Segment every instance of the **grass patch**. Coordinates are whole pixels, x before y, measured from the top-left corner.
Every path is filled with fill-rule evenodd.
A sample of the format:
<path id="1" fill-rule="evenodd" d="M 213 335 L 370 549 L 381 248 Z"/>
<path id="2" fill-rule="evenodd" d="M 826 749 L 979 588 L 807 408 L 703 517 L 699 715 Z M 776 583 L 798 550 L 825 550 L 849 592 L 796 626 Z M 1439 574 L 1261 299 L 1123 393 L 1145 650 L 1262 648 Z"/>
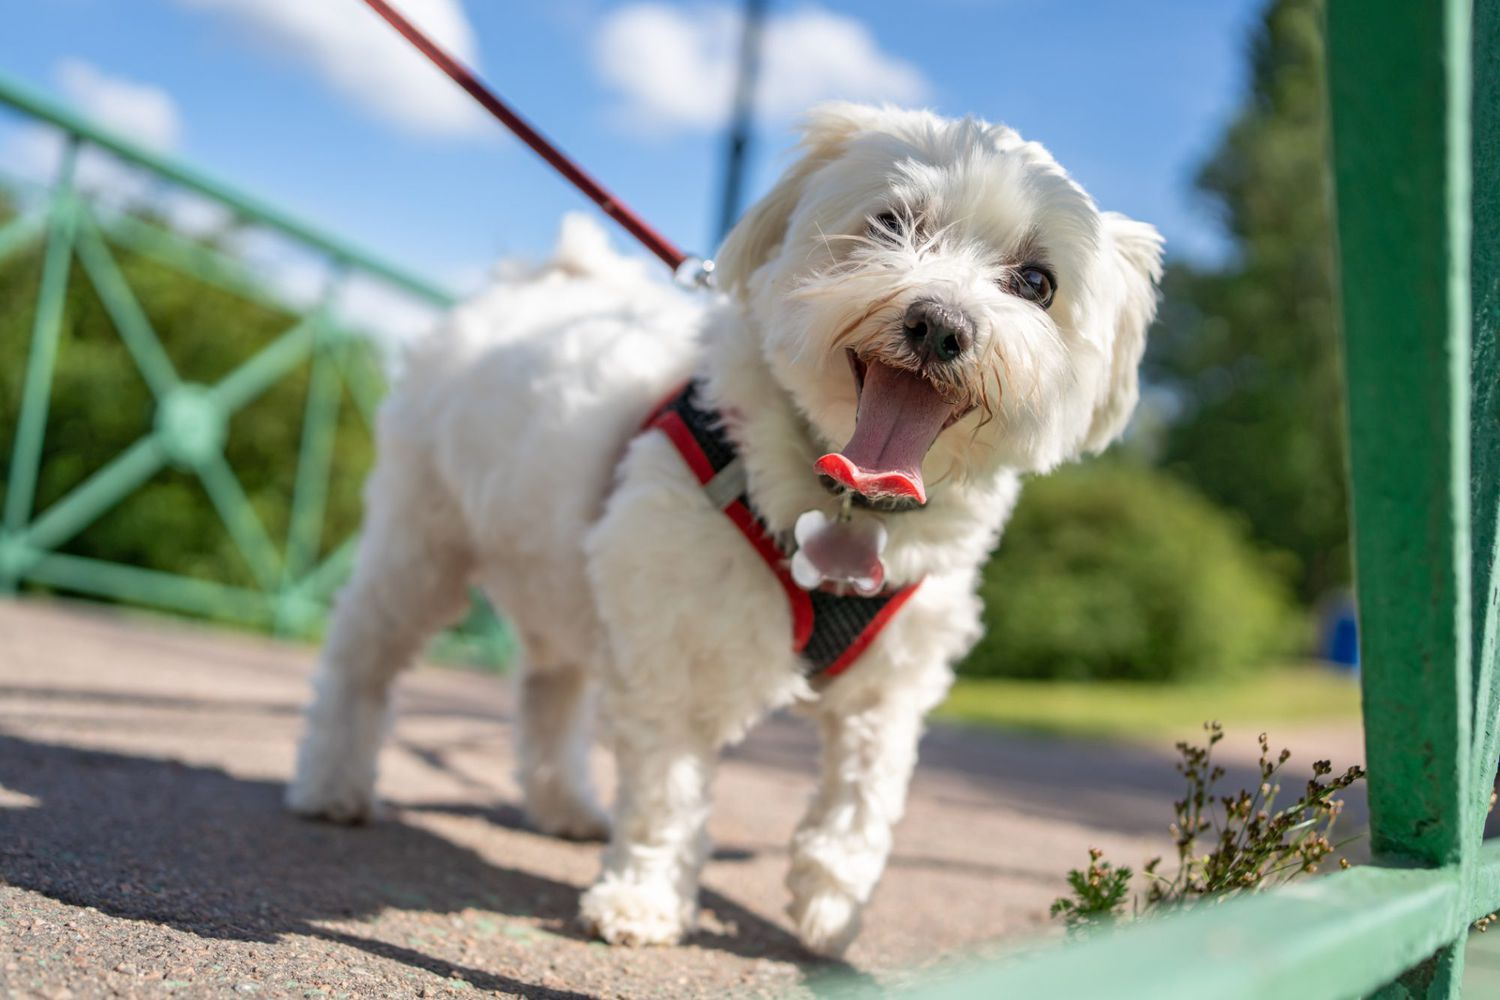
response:
<path id="1" fill-rule="evenodd" d="M 946 701 L 934 713 L 940 720 L 1067 736 L 1135 740 L 1196 732 L 1206 720 L 1218 720 L 1228 728 L 1249 725 L 1263 728 L 1273 724 L 1357 721 L 1361 699 L 1356 678 L 1316 666 L 1297 666 L 1266 670 L 1245 679 L 1207 684 L 1165 684 L 1115 681 L 1065 682 L 960 677 Z"/>

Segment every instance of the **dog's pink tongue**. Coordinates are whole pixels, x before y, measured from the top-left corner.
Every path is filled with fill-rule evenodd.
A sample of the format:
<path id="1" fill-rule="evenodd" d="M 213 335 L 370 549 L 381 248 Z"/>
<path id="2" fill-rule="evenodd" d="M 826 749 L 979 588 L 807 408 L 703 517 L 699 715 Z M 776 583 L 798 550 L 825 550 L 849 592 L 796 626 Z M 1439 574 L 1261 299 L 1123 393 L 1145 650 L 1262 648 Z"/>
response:
<path id="1" fill-rule="evenodd" d="M 920 464 L 954 409 L 926 380 L 913 373 L 871 361 L 867 369 L 859 402 L 855 432 L 841 453 L 826 454 L 815 463 L 815 468 L 845 487 L 871 498 L 890 497 L 909 498 L 926 503 Z"/>

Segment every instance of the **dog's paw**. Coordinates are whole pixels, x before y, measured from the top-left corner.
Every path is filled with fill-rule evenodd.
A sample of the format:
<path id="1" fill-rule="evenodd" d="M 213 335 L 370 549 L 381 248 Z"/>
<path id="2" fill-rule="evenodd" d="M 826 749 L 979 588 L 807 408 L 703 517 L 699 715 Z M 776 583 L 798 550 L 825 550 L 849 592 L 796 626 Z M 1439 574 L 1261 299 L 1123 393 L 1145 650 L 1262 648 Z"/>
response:
<path id="1" fill-rule="evenodd" d="M 350 825 L 367 823 L 376 817 L 377 803 L 373 788 L 363 783 L 351 781 L 317 780 L 310 776 L 300 774 L 286 789 L 284 802 L 288 810 L 303 817 Z"/>
<path id="2" fill-rule="evenodd" d="M 787 911 L 795 926 L 801 943 L 811 952 L 825 957 L 838 958 L 843 956 L 859 932 L 862 906 L 856 899 L 838 889 L 826 888 L 803 897 L 795 898 Z"/>
<path id="3" fill-rule="evenodd" d="M 572 795 L 533 795 L 526 798 L 525 811 L 528 821 L 539 832 L 564 839 L 580 841 L 608 841 L 612 825 L 608 814 L 592 801 Z"/>
<path id="4" fill-rule="evenodd" d="M 683 917 L 684 907 L 676 892 L 664 884 L 632 884 L 606 876 L 582 895 L 580 903 L 580 921 L 588 932 L 613 945 L 632 946 L 670 945 L 678 943 L 689 929 Z"/>

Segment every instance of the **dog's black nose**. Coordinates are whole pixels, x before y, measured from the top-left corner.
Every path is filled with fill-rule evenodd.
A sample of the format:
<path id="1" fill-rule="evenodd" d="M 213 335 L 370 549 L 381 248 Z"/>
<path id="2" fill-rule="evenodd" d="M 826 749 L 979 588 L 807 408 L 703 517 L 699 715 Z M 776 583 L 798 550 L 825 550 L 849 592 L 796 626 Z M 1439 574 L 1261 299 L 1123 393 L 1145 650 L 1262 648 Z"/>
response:
<path id="1" fill-rule="evenodd" d="M 963 312 L 933 300 L 921 300 L 911 304 L 904 315 L 904 330 L 916 349 L 926 358 L 942 362 L 954 361 L 969 349 L 973 341 L 973 322 Z"/>

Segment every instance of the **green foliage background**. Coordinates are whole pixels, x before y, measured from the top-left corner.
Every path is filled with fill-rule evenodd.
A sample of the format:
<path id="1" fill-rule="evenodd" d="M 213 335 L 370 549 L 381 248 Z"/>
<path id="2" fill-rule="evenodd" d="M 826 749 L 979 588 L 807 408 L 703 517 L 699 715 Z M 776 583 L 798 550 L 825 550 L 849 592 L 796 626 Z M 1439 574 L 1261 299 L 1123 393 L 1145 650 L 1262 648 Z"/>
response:
<path id="1" fill-rule="evenodd" d="M 1286 653 L 1295 646 L 1299 621 L 1281 580 L 1231 517 L 1173 478 L 1133 463 L 1103 461 L 1067 468 L 1028 483 L 998 553 L 986 569 L 983 587 L 987 632 L 965 666 L 967 675 L 1042 679 L 1172 681 L 1233 676 L 1249 667 Z"/>
<path id="2" fill-rule="evenodd" d="M 1168 267 L 1159 322 L 1148 339 L 1145 376 L 1163 413 L 1137 427 L 1161 427 L 1158 440 L 1129 442 L 1123 455 L 1156 458 L 1161 472 L 1116 468 L 1065 470 L 1030 484 L 984 580 L 988 635 L 962 668 L 970 676 L 1073 679 L 1179 680 L 1213 678 L 1307 649 L 1306 617 L 1290 605 L 1288 589 L 1308 605 L 1349 579 L 1344 413 L 1327 166 L 1322 0 L 1271 0 L 1250 43 L 1250 85 L 1242 108 L 1198 176 L 1196 187 L 1222 221 L 1234 251 L 1222 267 L 1197 267 L 1178 261 Z"/>
<path id="3" fill-rule="evenodd" d="M 1250 90 L 1243 107 L 1200 174 L 1197 187 L 1220 216 L 1233 243 L 1234 257 L 1224 268 L 1202 269 L 1179 263 L 1169 268 L 1160 320 L 1149 341 L 1146 377 L 1171 393 L 1181 410 L 1169 423 L 1161 456 L 1164 466 L 1217 502 L 1244 514 L 1259 545 L 1291 556 L 1290 576 L 1300 596 L 1310 601 L 1350 580 L 1342 365 L 1338 336 L 1325 103 L 1322 0 L 1277 0 L 1269 4 L 1250 47 Z"/>

